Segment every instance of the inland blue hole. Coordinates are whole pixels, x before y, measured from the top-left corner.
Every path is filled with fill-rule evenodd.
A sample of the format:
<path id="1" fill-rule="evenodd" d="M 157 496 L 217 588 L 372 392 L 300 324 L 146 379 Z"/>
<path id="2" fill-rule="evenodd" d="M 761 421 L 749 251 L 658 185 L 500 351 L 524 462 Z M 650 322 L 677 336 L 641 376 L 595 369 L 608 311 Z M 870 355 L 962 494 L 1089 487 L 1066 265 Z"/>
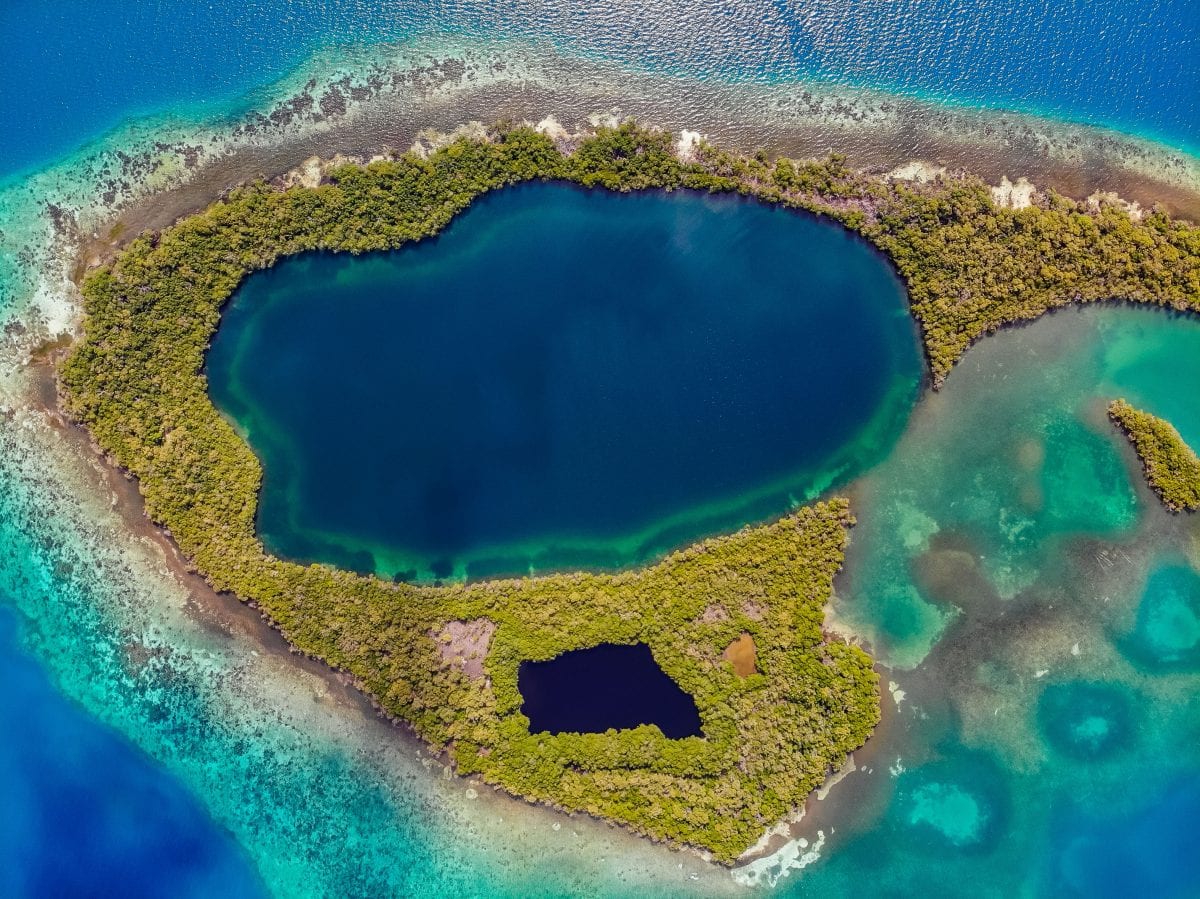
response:
<path id="1" fill-rule="evenodd" d="M 518 686 L 524 701 L 522 711 L 530 720 L 530 732 L 569 733 L 601 733 L 611 730 L 631 729 L 641 725 L 656 725 L 667 738 L 675 739 L 701 735 L 701 723 L 695 700 L 660 668 L 647 645 L 601 644 L 590 648 L 566 652 L 550 660 L 521 662 L 518 671 Z"/>

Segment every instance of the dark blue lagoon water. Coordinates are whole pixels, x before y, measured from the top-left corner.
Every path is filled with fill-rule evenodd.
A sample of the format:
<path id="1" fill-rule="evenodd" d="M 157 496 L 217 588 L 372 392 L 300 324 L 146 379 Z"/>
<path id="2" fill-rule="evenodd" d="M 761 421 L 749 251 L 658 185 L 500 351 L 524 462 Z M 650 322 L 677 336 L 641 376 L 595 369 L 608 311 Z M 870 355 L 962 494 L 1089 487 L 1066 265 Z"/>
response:
<path id="1" fill-rule="evenodd" d="M 833 223 L 733 198 L 690 193 L 627 195 L 540 183 L 482 198 L 440 237 L 391 254 L 360 257 L 309 254 L 249 277 L 230 302 L 208 357 L 209 392 L 246 435 L 265 466 L 259 523 L 266 544 L 281 555 L 405 577 L 472 576 L 574 566 L 631 564 L 703 534 L 786 512 L 791 503 L 861 470 L 887 451 L 903 427 L 920 379 L 919 351 L 901 285 L 880 255 Z"/>
<path id="2" fill-rule="evenodd" d="M 640 725 L 655 725 L 670 739 L 701 735 L 701 723 L 695 701 L 661 669 L 646 644 L 625 645 L 603 644 L 598 646 L 567 652 L 550 660 L 521 662 L 518 673 L 518 685 L 523 699 L 522 712 L 530 718 L 530 732 L 571 733 L 602 733 L 610 729 L 619 730 L 634 728 Z"/>

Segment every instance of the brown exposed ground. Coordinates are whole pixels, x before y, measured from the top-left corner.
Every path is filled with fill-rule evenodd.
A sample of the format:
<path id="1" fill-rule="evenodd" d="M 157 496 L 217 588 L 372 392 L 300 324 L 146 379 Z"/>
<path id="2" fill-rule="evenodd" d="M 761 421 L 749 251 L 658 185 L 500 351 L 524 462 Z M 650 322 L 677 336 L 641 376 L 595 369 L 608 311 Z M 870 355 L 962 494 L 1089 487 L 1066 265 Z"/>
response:
<path id="1" fill-rule="evenodd" d="M 757 673 L 756 662 L 756 647 L 752 636 L 748 633 L 742 633 L 740 637 L 733 641 L 724 651 L 722 655 L 724 659 L 732 664 L 735 672 L 738 676 L 744 678 Z"/>
<path id="2" fill-rule="evenodd" d="M 481 618 L 468 621 L 451 621 L 438 633 L 434 635 L 439 647 L 440 659 L 448 665 L 459 667 L 471 678 L 484 678 L 484 664 L 496 626 L 494 622 Z"/>

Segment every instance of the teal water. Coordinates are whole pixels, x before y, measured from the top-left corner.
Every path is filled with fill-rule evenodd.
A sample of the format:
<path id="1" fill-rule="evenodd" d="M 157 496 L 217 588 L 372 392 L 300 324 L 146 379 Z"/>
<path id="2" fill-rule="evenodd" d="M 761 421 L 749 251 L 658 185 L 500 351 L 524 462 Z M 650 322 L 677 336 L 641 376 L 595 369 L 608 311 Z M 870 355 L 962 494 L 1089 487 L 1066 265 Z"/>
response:
<path id="1" fill-rule="evenodd" d="M 1194 668 L 1200 529 L 1195 516 L 1168 516 L 1141 482 L 1135 459 L 1102 415 L 1106 400 L 1119 394 L 1172 421 L 1189 441 L 1200 444 L 1200 411 L 1181 394 L 1180 378 L 1200 355 L 1200 322 L 1143 309 L 1094 308 L 1065 312 L 987 339 L 969 353 L 941 392 L 919 400 L 907 430 L 888 458 L 850 487 L 858 523 L 837 590 L 835 618 L 868 636 L 902 702 L 885 697 L 886 721 L 857 759 L 859 769 L 811 807 L 801 826 L 812 846 L 819 831 L 826 837 L 815 860 L 778 881 L 778 889 L 801 896 L 837 896 L 861 888 L 866 877 L 881 895 L 991 895 L 1076 896 L 1195 895 L 1200 763 L 1200 676 Z M 186 610 L 149 604 L 143 597 L 177 595 L 165 579 L 132 566 L 128 541 L 100 503 L 98 533 L 71 492 L 49 488 L 42 456 L 21 453 L 24 425 L 3 431 L 5 477 L 21 488 L 3 495 L 1 591 L 20 612 L 23 645 L 45 665 L 55 686 L 166 765 L 240 842 L 265 882 L 279 895 L 466 893 L 484 895 L 717 893 L 730 881 L 720 872 L 694 871 L 701 880 L 676 879 L 680 856 L 569 820 L 556 832 L 550 818 L 524 821 L 517 803 L 464 801 L 466 787 L 420 767 L 413 750 L 335 701 L 294 663 L 189 620 Z M 779 865 L 757 881 L 764 885 L 784 873 Z M 621 858 L 641 873 L 612 870 Z"/>
<path id="2" fill-rule="evenodd" d="M 1195 654 L 1200 638 L 1200 525 L 1195 516 L 1169 516 L 1142 482 L 1136 460 L 1104 417 L 1106 401 L 1121 395 L 1171 420 L 1194 446 L 1200 441 L 1200 402 L 1179 387 L 1200 354 L 1200 321 L 1125 307 L 1066 311 L 989 339 L 970 352 L 939 394 L 923 399 L 896 451 L 855 487 L 858 521 L 834 610 L 840 621 L 868 635 L 901 699 L 858 762 L 873 771 L 846 779 L 842 800 L 856 807 L 824 846 L 824 858 L 796 876 L 798 896 L 838 895 L 868 875 L 879 894 L 940 896 L 973 895 L 1096 896 L 1200 894 L 1196 821 L 1200 815 L 1200 697 Z M 833 825 L 836 817 L 818 808 L 819 823 Z"/>
<path id="3" fill-rule="evenodd" d="M 0 744 L 0 783 L 5 784 L 5 806 L 0 821 L 0 896 L 210 897 L 216 894 L 242 899 L 267 895 L 243 851 L 175 777 L 57 691 L 40 665 L 22 650 L 20 626 L 7 596 L 0 603 L 0 665 L 6 690 L 0 697 L 0 724 L 9 737 Z"/>
<path id="4" fill-rule="evenodd" d="M 451 778 L 404 733 L 375 720 L 369 708 L 283 651 L 279 640 L 237 612 L 207 612 L 130 536 L 105 499 L 87 505 L 89 471 L 60 459 L 54 482 L 47 482 L 43 455 L 12 439 L 27 423 L 0 432 L 0 466 L 13 489 L 0 495 L 0 596 L 13 619 L 13 650 L 40 670 L 23 676 L 20 658 L 9 661 L 8 694 L 0 709 L 12 747 L 0 756 L 7 800 L 0 818 L 25 840 L 9 847 L 21 861 L 0 874 L 3 895 L 250 896 L 265 891 L 280 897 L 557 895 L 584 892 L 594 883 L 666 896 L 696 874 L 718 891 L 726 879 L 713 877 L 696 858 L 655 867 L 653 847 L 585 821 L 556 827 L 555 816 L 492 798 L 490 791 Z M 52 735 L 37 722 L 57 720 L 76 730 L 59 746 L 42 746 Z M 89 887 L 71 891 L 74 865 L 98 858 Z M 79 791 L 70 801 L 36 802 L 49 790 Z M 41 841 L 35 823 L 45 817 L 52 837 Z M 110 748 L 112 730 L 127 737 L 128 745 Z M 108 757 L 87 751 L 98 744 Z"/>
<path id="5" fill-rule="evenodd" d="M 210 394 L 246 437 L 265 468 L 258 527 L 267 546 L 282 556 L 409 578 L 504 575 L 539 570 L 636 564 L 684 543 L 778 515 L 859 473 L 886 454 L 904 427 L 921 378 L 920 352 L 902 286 L 883 257 L 834 223 L 730 197 L 681 192 L 626 195 L 540 183 L 509 189 L 479 200 L 437 238 L 388 255 L 299 257 L 249 277 L 229 303 L 206 361 Z"/>

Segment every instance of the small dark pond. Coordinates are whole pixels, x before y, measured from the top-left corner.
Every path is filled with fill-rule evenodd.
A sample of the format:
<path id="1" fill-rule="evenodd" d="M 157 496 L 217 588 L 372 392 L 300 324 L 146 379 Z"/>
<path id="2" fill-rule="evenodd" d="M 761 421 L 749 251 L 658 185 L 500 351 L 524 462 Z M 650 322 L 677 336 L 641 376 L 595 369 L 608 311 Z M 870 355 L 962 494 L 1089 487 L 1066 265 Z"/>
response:
<path id="1" fill-rule="evenodd" d="M 642 725 L 655 724 L 670 740 L 701 735 L 701 723 L 694 699 L 682 689 L 659 667 L 647 645 L 602 644 L 591 648 L 567 652 L 547 661 L 528 661 L 520 664 L 517 683 L 524 700 L 522 711 L 530 720 L 530 732 L 571 733 L 602 733 L 610 729 L 629 729 Z"/>

